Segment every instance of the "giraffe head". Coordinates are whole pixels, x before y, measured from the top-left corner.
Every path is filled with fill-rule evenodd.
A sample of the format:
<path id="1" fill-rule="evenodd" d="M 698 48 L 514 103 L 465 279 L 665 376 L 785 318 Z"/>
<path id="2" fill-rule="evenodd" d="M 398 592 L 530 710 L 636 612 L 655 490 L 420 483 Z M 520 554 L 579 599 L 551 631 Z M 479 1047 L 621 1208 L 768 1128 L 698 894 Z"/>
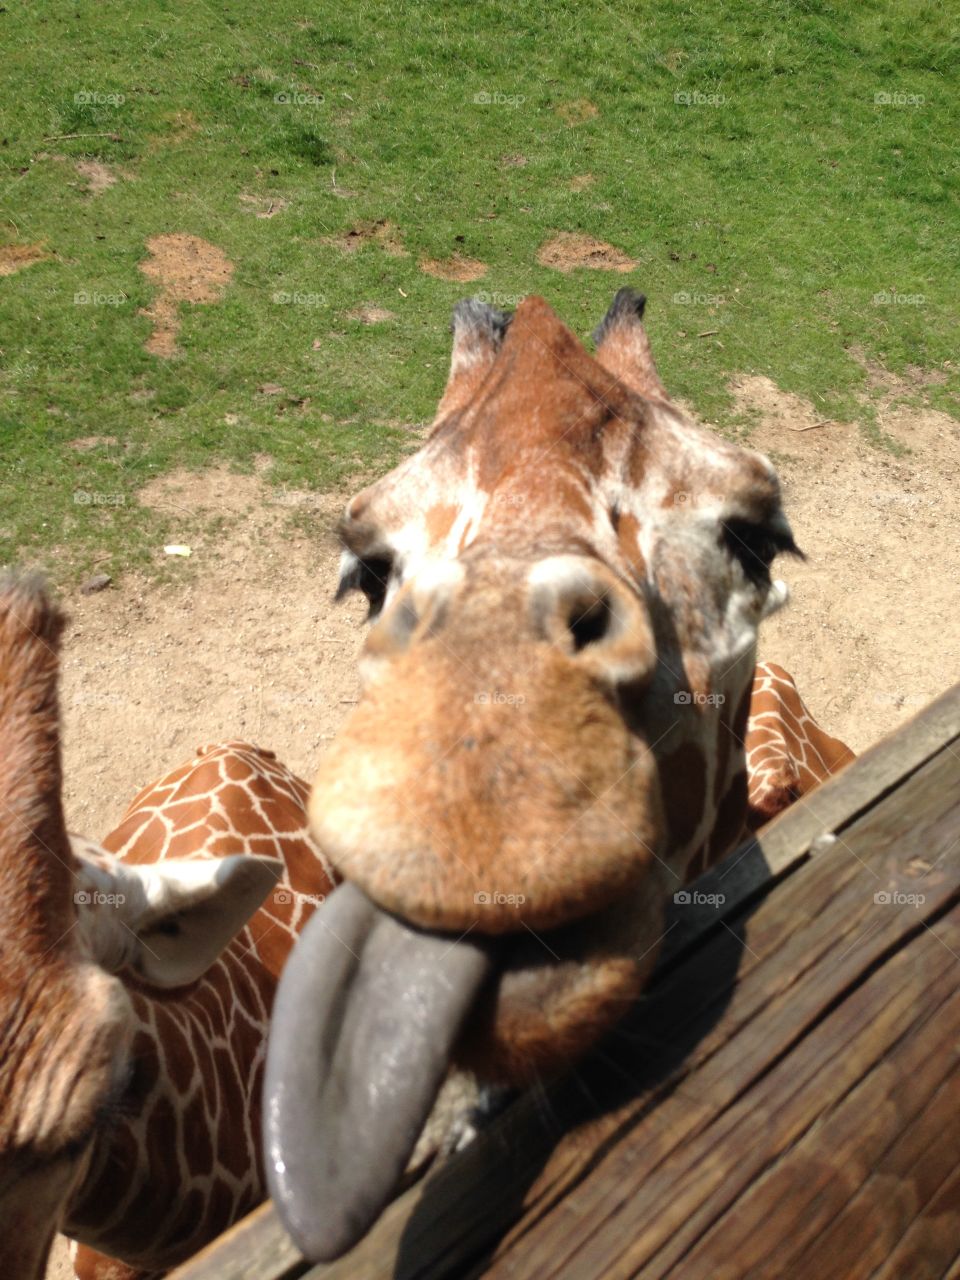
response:
<path id="1" fill-rule="evenodd" d="M 127 1078 L 133 1017 L 126 984 L 168 988 L 194 982 L 270 891 L 281 865 L 277 859 L 244 857 L 210 863 L 168 862 L 162 867 L 120 867 L 95 847 L 68 838 L 62 812 L 57 689 L 59 640 L 64 618 L 34 581 L 0 581 L 0 1220 L 10 1228 L 0 1233 L 0 1275 L 35 1280 L 42 1278 L 49 1248 L 68 1201 L 123 1094 Z"/>
<path id="2" fill-rule="evenodd" d="M 664 905 L 696 858 L 724 853 L 743 826 L 747 794 L 742 747 L 759 621 L 786 597 L 769 573 L 776 552 L 795 550 L 770 462 L 695 426 L 666 396 L 649 353 L 641 295 L 622 289 L 596 332 L 592 357 L 541 299 L 526 299 L 511 318 L 473 301 L 456 307 L 451 371 L 432 431 L 420 451 L 350 501 L 340 527 L 344 548 L 340 590 L 365 593 L 373 620 L 362 656 L 363 695 L 322 766 L 311 797 L 312 831 L 346 881 L 307 930 L 281 989 L 268 1077 L 282 1093 L 284 1012 L 317 1007 L 308 984 L 324 972 L 322 1002 L 341 1020 L 338 1043 L 318 1024 L 312 1047 L 320 1080 L 317 1114 L 306 1123 L 300 1105 L 318 1094 L 317 1084 L 287 1089 L 291 1124 L 278 1107 L 269 1134 L 276 1193 L 302 1243 L 318 1257 L 339 1250 L 375 1212 L 370 1169 L 397 1172 L 449 1056 L 493 1080 L 520 1083 L 575 1058 L 634 1000 L 656 956 Z M 350 1097 L 370 1099 L 377 1055 L 413 1082 L 401 1109 L 396 1089 L 377 1088 L 402 1114 L 391 1127 L 352 1109 Z M 327 1177 L 366 1200 L 318 1218 L 295 1203 L 301 1175 L 308 1206 L 325 1200 Z M 357 959 L 333 960 L 337 934 Z M 354 1085 L 344 1099 L 341 1067 L 349 1061 Z M 369 1131 L 369 1148 L 350 1128 Z"/>

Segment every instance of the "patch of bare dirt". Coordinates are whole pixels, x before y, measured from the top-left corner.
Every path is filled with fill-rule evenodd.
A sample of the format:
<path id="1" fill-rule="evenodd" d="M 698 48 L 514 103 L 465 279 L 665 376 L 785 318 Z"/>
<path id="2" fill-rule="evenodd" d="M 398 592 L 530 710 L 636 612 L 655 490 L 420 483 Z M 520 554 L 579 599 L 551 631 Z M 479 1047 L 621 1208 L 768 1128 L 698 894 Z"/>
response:
<path id="1" fill-rule="evenodd" d="M 98 196 L 116 184 L 118 179 L 114 172 L 105 164 L 93 159 L 83 159 L 76 162 L 75 167 L 77 173 L 85 181 L 87 194 L 94 196 Z"/>
<path id="2" fill-rule="evenodd" d="M 244 214 L 251 214 L 257 218 L 274 218 L 289 206 L 289 201 L 280 196 L 251 196 L 243 193 L 237 197 L 243 208 Z"/>
<path id="3" fill-rule="evenodd" d="M 568 127 L 574 127 L 598 116 L 599 110 L 596 105 L 586 99 L 578 99 L 574 101 L 559 104 L 555 109 L 557 113 Z"/>
<path id="4" fill-rule="evenodd" d="M 880 430 L 911 451 L 899 457 L 868 442 L 857 424 L 827 421 L 807 402 L 760 376 L 739 377 L 730 385 L 738 405 L 760 418 L 749 443 L 772 457 L 782 479 L 786 511 L 808 562 L 779 560 L 776 572 L 790 584 L 793 597 L 787 608 L 763 625 L 761 655 L 790 668 L 814 714 L 858 751 L 890 731 L 955 681 L 960 671 L 960 622 L 955 605 L 955 583 L 960 580 L 960 499 L 955 482 L 960 470 L 960 423 L 935 410 L 904 406 L 898 402 L 904 383 L 883 372 L 888 391 L 877 407 Z"/>
<path id="5" fill-rule="evenodd" d="M 0 277 L 11 275 L 51 256 L 41 243 L 29 244 L 0 245 Z"/>
<path id="6" fill-rule="evenodd" d="M 614 246 L 589 236 L 578 233 L 562 232 L 540 247 L 537 258 L 539 264 L 567 273 L 583 268 L 612 271 L 623 273 L 633 270 L 636 266 L 636 262 Z"/>
<path id="7" fill-rule="evenodd" d="M 373 325 L 391 320 L 396 318 L 396 314 L 390 310 L 372 303 L 364 303 L 346 312 L 347 318 L 357 320 L 366 325 Z"/>
<path id="8" fill-rule="evenodd" d="M 103 436 L 94 435 L 72 439 L 67 442 L 67 447 L 79 452 L 89 452 L 97 448 L 118 444 L 118 439 L 113 436 Z"/>
<path id="9" fill-rule="evenodd" d="M 310 779 L 323 749 L 357 695 L 356 661 L 366 607 L 358 598 L 333 606 L 340 551 L 332 531 L 346 498 L 266 488 L 260 478 L 213 470 L 197 474 L 181 472 L 154 481 L 139 493 L 142 502 L 183 518 L 170 536 L 193 547 L 193 556 L 172 566 L 183 581 L 158 586 L 137 576 L 124 577 L 106 593 L 74 596 L 66 603 L 72 620 L 64 645 L 63 686 L 66 809 L 71 828 L 99 838 L 113 827 L 140 787 L 188 758 L 199 744 L 238 736 L 271 748 L 302 776 Z M 316 523 L 316 538 L 290 526 L 291 514 L 306 511 Z"/>
<path id="10" fill-rule="evenodd" d="M 141 312 L 152 320 L 154 328 L 145 345 L 147 352 L 164 358 L 171 358 L 180 353 L 176 341 L 181 325 L 180 307 L 185 303 L 208 304 L 221 300 L 233 273 L 233 264 L 218 247 L 196 236 L 186 233 L 156 235 L 146 242 L 151 255 L 140 263 L 140 270 L 159 287 L 153 303 Z"/>
<path id="11" fill-rule="evenodd" d="M 503 168 L 515 168 L 524 167 L 528 164 L 528 160 L 526 156 L 519 153 L 502 156 L 499 164 Z"/>
<path id="12" fill-rule="evenodd" d="M 421 260 L 419 266 L 424 273 L 446 281 L 465 283 L 478 279 L 485 275 L 488 269 L 481 261 L 469 258 L 459 253 L 455 253 L 448 258 L 443 260 L 427 259 Z"/>
<path id="13" fill-rule="evenodd" d="M 321 242 L 335 247 L 344 253 L 355 253 L 367 243 L 377 244 L 388 256 L 401 257 L 408 256 L 402 242 L 402 231 L 391 221 L 385 219 L 372 222 L 369 221 L 358 223 L 345 231 L 323 238 Z"/>
<path id="14" fill-rule="evenodd" d="M 243 193 L 237 198 L 244 207 L 244 211 L 252 214 L 259 219 L 270 219 L 288 207 L 289 203 L 286 199 L 279 197 L 260 196 Z"/>
<path id="15" fill-rule="evenodd" d="M 586 173 L 581 175 L 575 175 L 569 182 L 569 189 L 576 194 L 583 191 L 594 185 L 596 180 L 592 173 Z"/>

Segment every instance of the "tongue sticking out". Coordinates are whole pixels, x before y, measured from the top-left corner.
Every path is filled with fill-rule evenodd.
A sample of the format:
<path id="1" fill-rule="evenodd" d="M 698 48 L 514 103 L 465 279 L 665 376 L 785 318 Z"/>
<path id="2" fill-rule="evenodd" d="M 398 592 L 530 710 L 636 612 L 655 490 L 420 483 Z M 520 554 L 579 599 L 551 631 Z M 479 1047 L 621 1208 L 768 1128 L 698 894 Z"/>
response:
<path id="1" fill-rule="evenodd" d="M 353 885 L 340 886 L 307 923 L 283 973 L 275 1002 L 266 1064 L 264 1126 L 268 1184 L 281 1218 L 303 1254 L 316 1262 L 339 1257 L 364 1235 L 392 1196 L 440 1089 L 460 1027 L 493 963 L 483 945 L 414 929 L 382 911 Z"/>

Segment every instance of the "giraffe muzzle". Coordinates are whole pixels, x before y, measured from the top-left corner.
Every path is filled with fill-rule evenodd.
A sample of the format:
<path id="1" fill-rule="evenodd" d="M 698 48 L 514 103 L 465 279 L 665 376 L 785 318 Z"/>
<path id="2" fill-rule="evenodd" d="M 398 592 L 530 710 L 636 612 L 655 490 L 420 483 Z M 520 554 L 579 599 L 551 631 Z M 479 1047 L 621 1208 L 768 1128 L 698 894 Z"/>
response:
<path id="1" fill-rule="evenodd" d="M 285 1226 L 303 1253 L 316 1262 L 340 1257 L 366 1233 L 395 1192 L 445 1076 L 455 1040 L 493 966 L 491 944 L 417 929 L 384 912 L 352 884 L 342 884 L 308 922 L 284 971 L 274 1007 L 265 1074 L 264 1143 L 269 1189 Z"/>

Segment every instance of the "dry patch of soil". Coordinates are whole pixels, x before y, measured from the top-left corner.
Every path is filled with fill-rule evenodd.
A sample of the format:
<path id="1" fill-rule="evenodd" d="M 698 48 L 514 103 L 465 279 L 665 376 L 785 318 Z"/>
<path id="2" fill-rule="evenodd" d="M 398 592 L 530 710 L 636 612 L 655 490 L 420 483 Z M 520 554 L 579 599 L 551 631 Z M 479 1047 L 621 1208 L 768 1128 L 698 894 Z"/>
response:
<path id="1" fill-rule="evenodd" d="M 385 322 L 396 318 L 396 314 L 388 309 L 384 308 L 372 303 L 364 303 L 346 312 L 347 318 L 357 320 L 366 325 L 372 325 Z"/>
<path id="2" fill-rule="evenodd" d="M 542 245 L 537 255 L 539 264 L 567 273 L 583 268 L 612 271 L 623 273 L 633 270 L 636 266 L 636 262 L 614 246 L 589 236 L 578 233 L 562 232 Z"/>
<path id="3" fill-rule="evenodd" d="M 402 231 L 391 221 L 385 219 L 372 222 L 361 222 L 345 231 L 323 238 L 321 242 L 335 247 L 344 253 L 355 253 L 366 244 L 371 243 L 377 244 L 388 256 L 399 257 L 408 256 L 402 242 Z"/>
<path id="4" fill-rule="evenodd" d="M 505 168 L 524 167 L 528 164 L 528 160 L 526 156 L 519 153 L 502 156 L 500 163 L 500 167 Z"/>
<path id="5" fill-rule="evenodd" d="M 243 193 L 238 196 L 238 200 L 244 207 L 243 211 L 251 214 L 259 219 L 270 219 L 288 207 L 289 203 L 286 199 L 279 197 L 260 196 Z"/>
<path id="6" fill-rule="evenodd" d="M 483 263 L 456 253 L 444 260 L 423 259 L 420 263 L 420 269 L 427 274 L 446 281 L 466 283 L 480 278 L 486 274 L 488 267 Z"/>
<path id="7" fill-rule="evenodd" d="M 196 236 L 186 233 L 156 235 L 146 242 L 151 255 L 140 263 L 140 270 L 159 287 L 153 303 L 141 312 L 152 320 L 154 328 L 145 345 L 147 352 L 164 358 L 171 358 L 179 353 L 176 340 L 181 326 L 180 306 L 185 303 L 209 304 L 220 300 L 233 274 L 233 264 L 218 247 Z"/>
<path id="8" fill-rule="evenodd" d="M 89 452 L 97 448 L 110 445 L 115 445 L 119 442 L 116 436 L 92 436 L 75 438 L 67 442 L 67 447 L 79 452 Z"/>
<path id="9" fill-rule="evenodd" d="M 179 472 L 153 482 L 140 492 L 141 502 L 183 516 L 171 537 L 192 547 L 192 557 L 172 564 L 182 581 L 158 586 L 132 574 L 98 595 L 72 597 L 66 604 L 72 619 L 64 644 L 62 697 L 65 753 L 65 801 L 69 826 L 97 838 L 108 833 L 141 786 L 186 760 L 200 743 L 240 737 L 274 749 L 286 763 L 307 779 L 357 692 L 356 660 L 366 608 L 358 597 L 333 606 L 340 551 L 332 532 L 346 498 L 268 489 L 258 477 L 213 470 L 198 474 Z M 291 512 L 307 510 L 316 517 L 316 539 L 290 527 Z"/>
<path id="10" fill-rule="evenodd" d="M 77 173 L 85 181 L 87 193 L 92 196 L 98 196 L 116 184 L 118 179 L 112 170 L 106 165 L 99 161 L 91 159 L 83 159 L 76 162 L 75 167 Z"/>
<path id="11" fill-rule="evenodd" d="M 0 245 L 0 277 L 11 275 L 51 256 L 41 243 L 31 244 Z"/>
<path id="12" fill-rule="evenodd" d="M 593 185 L 596 181 L 595 176 L 591 173 L 585 173 L 587 174 L 577 175 L 572 178 L 568 184 L 571 191 L 577 193 L 584 191 Z"/>
<path id="13" fill-rule="evenodd" d="M 585 99 L 579 99 L 571 102 L 559 104 L 556 108 L 556 112 L 570 128 L 595 118 L 599 115 L 599 111 L 595 104 Z"/>

